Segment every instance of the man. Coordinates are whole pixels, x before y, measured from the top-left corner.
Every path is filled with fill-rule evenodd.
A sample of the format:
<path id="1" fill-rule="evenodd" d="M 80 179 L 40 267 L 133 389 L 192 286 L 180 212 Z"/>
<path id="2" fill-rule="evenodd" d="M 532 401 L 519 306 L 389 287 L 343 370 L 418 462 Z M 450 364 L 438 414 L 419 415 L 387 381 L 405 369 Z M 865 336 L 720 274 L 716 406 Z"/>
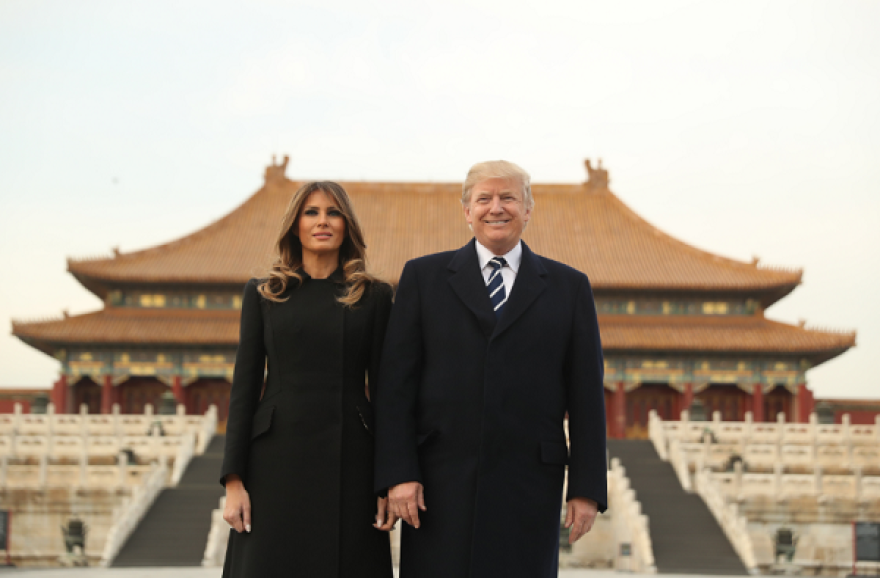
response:
<path id="1" fill-rule="evenodd" d="M 548 578 L 557 576 L 561 501 L 566 462 L 569 468 L 566 523 L 572 543 L 589 531 L 598 512 L 606 509 L 606 459 L 602 353 L 593 297 L 586 275 L 533 253 L 520 239 L 534 206 L 528 173 L 507 161 L 492 161 L 472 166 L 463 187 L 462 208 L 475 239 L 459 250 L 414 259 L 405 265 L 389 323 L 376 402 L 376 490 L 388 491 L 390 512 L 403 519 L 400 578 Z M 568 414 L 570 458 L 563 425 Z"/>

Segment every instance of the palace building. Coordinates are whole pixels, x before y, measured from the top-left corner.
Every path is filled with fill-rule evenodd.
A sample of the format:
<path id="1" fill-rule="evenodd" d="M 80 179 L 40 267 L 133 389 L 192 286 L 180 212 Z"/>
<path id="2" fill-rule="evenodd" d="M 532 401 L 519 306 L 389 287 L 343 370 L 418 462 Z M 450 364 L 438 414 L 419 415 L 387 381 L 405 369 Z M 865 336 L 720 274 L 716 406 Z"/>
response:
<path id="1" fill-rule="evenodd" d="M 703 251 L 672 237 L 643 220 L 610 191 L 607 170 L 587 162 L 588 180 L 577 184 L 532 184 L 536 210 L 523 238 L 536 252 L 587 273 L 594 289 L 606 362 L 605 381 L 609 436 L 642 437 L 646 432 L 649 410 L 655 409 L 663 420 L 672 420 L 698 399 L 707 412 L 720 411 L 724 420 L 742 420 L 748 410 L 756 421 L 775 421 L 780 412 L 790 421 L 806 421 L 815 404 L 805 376 L 809 369 L 836 357 L 855 345 L 855 333 L 810 329 L 766 319 L 764 312 L 801 283 L 802 271 L 733 260 Z M 50 394 L 55 406 L 69 412 L 86 403 L 90 413 L 107 412 L 117 402 L 124 413 L 138 413 L 168 390 L 192 413 L 202 413 L 214 402 L 224 421 L 237 343 L 242 286 L 249 278 L 262 276 L 269 265 L 281 218 L 299 182 L 286 178 L 287 158 L 266 168 L 264 186 L 228 215 L 192 234 L 160 246 L 101 259 L 69 259 L 68 270 L 85 288 L 104 300 L 102 310 L 50 320 L 13 323 L 13 333 L 24 342 L 61 362 L 61 373 Z M 371 269 L 394 284 L 408 259 L 462 246 L 472 237 L 460 210 L 460 183 L 345 182 L 365 230 Z"/>

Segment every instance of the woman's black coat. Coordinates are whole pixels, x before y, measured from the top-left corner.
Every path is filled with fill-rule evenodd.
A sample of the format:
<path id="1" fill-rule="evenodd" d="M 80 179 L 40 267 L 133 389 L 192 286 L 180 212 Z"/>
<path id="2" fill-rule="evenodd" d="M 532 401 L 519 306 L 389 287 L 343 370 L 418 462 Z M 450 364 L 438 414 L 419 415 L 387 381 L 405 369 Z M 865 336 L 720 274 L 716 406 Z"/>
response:
<path id="1" fill-rule="evenodd" d="M 355 308 L 345 308 L 335 299 L 344 288 L 339 270 L 326 280 L 306 278 L 302 285 L 288 291 L 289 299 L 281 303 L 264 300 L 256 290 L 260 281 L 250 280 L 243 296 L 240 336 L 230 400 L 222 478 L 234 472 L 242 478 L 252 504 L 252 533 L 231 532 L 223 574 L 225 578 L 300 576 L 312 578 L 369 577 L 391 578 L 392 572 L 388 534 L 375 529 L 376 498 L 372 490 L 373 461 L 372 412 L 365 391 L 365 373 L 369 374 L 370 388 L 375 386 L 380 352 L 391 304 L 391 287 L 378 283 L 371 285 Z"/>

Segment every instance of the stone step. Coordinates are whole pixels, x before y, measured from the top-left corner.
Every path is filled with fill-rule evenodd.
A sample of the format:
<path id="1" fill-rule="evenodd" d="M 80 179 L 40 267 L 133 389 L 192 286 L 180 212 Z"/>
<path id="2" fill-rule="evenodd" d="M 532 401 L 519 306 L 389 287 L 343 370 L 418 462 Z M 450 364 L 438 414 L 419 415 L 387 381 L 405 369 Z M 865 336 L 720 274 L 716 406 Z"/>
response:
<path id="1" fill-rule="evenodd" d="M 722 575 L 744 575 L 748 572 L 706 505 L 698 495 L 688 493 L 683 490 L 671 465 L 660 459 L 650 441 L 634 440 L 608 440 L 609 455 L 620 459 L 644 513 L 649 519 L 649 527 L 657 570 L 663 573 Z"/>
<path id="2" fill-rule="evenodd" d="M 218 507 L 219 500 L 224 494 L 219 478 L 222 459 L 223 436 L 215 436 L 204 455 L 193 458 L 177 487 L 163 490 L 113 562 L 113 567 L 201 566 L 211 522 L 212 511 Z"/>

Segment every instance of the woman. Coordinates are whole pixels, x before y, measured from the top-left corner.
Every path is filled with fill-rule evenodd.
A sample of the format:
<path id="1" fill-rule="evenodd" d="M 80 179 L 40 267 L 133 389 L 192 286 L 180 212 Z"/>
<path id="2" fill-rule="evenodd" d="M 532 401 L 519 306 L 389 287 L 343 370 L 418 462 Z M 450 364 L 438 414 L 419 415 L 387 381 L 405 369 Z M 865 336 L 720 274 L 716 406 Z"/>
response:
<path id="1" fill-rule="evenodd" d="M 391 304 L 391 288 L 366 272 L 364 238 L 345 190 L 334 182 L 314 182 L 301 187 L 293 197 L 283 220 L 277 244 L 277 258 L 266 279 L 248 281 L 243 297 L 240 336 L 232 388 L 221 482 L 226 486 L 225 520 L 232 525 L 223 574 L 224 578 L 282 576 L 391 578 L 392 571 L 388 533 L 395 520 L 385 514 L 385 499 L 377 499 L 372 490 L 373 462 L 372 415 L 369 400 L 376 390 L 378 361 Z"/>

